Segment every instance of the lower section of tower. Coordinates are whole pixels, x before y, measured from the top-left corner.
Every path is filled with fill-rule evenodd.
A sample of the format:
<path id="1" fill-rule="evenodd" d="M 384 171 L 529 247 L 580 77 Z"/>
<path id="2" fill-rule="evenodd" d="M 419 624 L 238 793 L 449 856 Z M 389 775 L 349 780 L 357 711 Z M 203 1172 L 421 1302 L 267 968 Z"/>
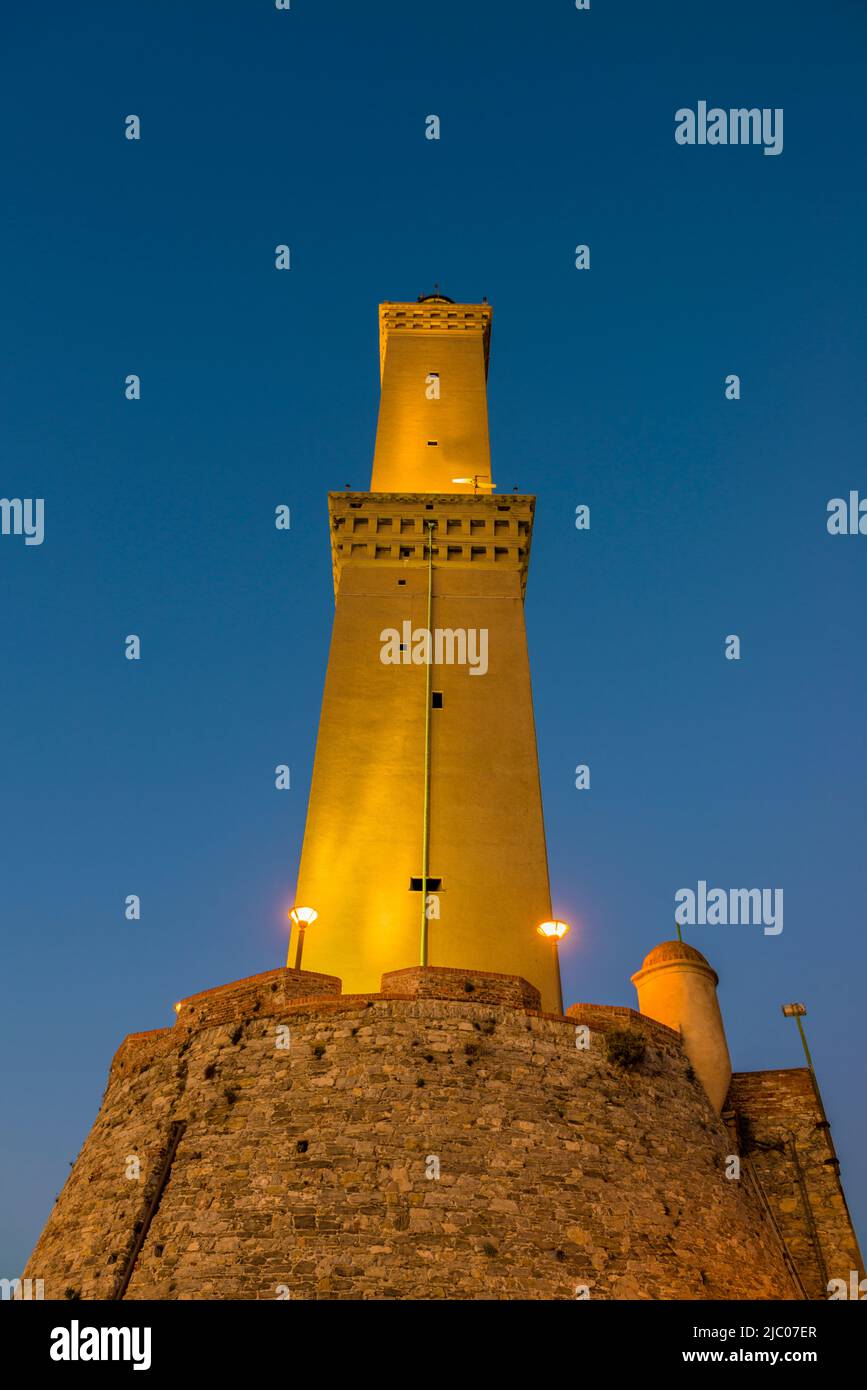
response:
<path id="1" fill-rule="evenodd" d="M 547 1010 L 559 1008 L 559 975 L 555 947 L 535 931 L 552 914 L 523 605 L 533 511 L 533 498 L 370 494 L 331 494 L 336 607 L 295 902 L 319 914 L 304 943 L 304 965 L 340 976 L 349 991 L 377 991 L 382 973 L 419 963 L 518 974 L 538 987 Z"/>

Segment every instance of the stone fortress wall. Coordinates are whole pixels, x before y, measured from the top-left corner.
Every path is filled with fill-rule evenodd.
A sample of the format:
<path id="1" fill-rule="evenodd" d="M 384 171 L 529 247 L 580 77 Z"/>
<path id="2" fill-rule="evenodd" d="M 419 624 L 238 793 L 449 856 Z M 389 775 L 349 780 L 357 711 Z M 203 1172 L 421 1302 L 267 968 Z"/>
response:
<path id="1" fill-rule="evenodd" d="M 586 1285 L 591 1299 L 794 1299 L 804 1297 L 802 1278 L 781 1241 L 779 1214 L 785 1183 L 778 1175 L 770 1203 L 755 1182 L 726 1178 L 733 1132 L 710 1103 L 676 1031 L 629 1009 L 578 1004 L 564 1016 L 540 1013 L 538 992 L 517 977 L 417 967 L 384 976 L 381 994 L 344 996 L 336 978 L 282 968 L 183 1000 L 174 1027 L 129 1036 L 115 1055 L 101 1109 L 25 1271 L 54 1299 L 496 1298 L 574 1299 Z M 626 1065 L 609 1057 L 609 1038 L 624 1031 L 644 1042 L 644 1055 Z M 737 1076 L 733 1091 L 744 1111 L 760 1112 L 771 1093 Z M 589 1047 L 575 1046 L 580 1024 L 588 1028 Z M 812 1249 L 797 1251 L 808 1279 Z M 140 1177 L 127 1176 L 138 1158 Z"/>

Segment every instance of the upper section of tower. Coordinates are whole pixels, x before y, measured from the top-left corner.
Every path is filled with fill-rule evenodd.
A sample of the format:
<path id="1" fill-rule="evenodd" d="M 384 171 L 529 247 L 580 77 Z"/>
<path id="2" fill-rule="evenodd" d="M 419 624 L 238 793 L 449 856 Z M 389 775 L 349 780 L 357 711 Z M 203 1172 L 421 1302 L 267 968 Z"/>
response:
<path id="1" fill-rule="evenodd" d="M 492 488 L 486 390 L 492 311 L 489 304 L 457 304 L 439 293 L 405 303 L 384 302 L 379 309 L 380 337 L 381 397 L 371 487 L 373 492 L 438 493 L 490 493 Z"/>

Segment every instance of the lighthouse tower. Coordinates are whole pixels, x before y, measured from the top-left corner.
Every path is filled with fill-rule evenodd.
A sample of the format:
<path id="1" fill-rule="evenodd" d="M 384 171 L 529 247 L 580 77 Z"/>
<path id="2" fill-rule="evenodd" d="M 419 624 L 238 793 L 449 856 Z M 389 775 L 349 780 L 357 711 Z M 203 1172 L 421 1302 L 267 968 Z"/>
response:
<path id="1" fill-rule="evenodd" d="M 380 308 L 381 400 L 370 491 L 328 495 L 336 610 L 295 901 L 319 914 L 304 943 L 304 969 L 339 975 L 347 992 L 376 991 L 385 972 L 420 965 L 494 971 L 524 977 L 540 990 L 544 1010 L 561 1009 L 557 947 L 535 932 L 551 909 L 523 606 L 534 513 L 534 497 L 497 494 L 491 472 L 486 390 L 492 311 L 488 304 L 457 304 L 439 293 L 412 303 L 385 303 Z"/>

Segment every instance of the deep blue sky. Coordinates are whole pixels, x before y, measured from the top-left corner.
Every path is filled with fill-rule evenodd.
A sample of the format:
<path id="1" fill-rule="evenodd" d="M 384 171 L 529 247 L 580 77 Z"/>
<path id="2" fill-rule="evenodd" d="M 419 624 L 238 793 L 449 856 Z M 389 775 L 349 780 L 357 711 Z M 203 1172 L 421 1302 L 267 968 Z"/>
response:
<path id="1" fill-rule="evenodd" d="M 325 491 L 368 486 L 378 397 L 377 304 L 432 289 L 495 305 L 489 398 L 496 479 L 539 496 L 527 611 L 555 908 L 577 925 L 563 951 L 566 999 L 635 1004 L 629 977 L 653 944 L 670 936 L 679 886 L 783 887 L 786 925 L 778 938 L 753 927 L 697 928 L 688 936 L 715 964 L 735 1068 L 799 1066 L 802 1053 L 779 1003 L 800 997 L 856 1220 L 867 1225 L 867 1126 L 864 1115 L 865 537 L 830 538 L 824 525 L 828 498 L 867 487 L 864 129 L 867 20 L 861 3 L 638 4 L 443 0 L 431 5 L 292 2 L 186 3 L 17 6 L 0 91 L 4 151 L 2 445 L 0 495 L 46 498 L 45 544 L 1 536 L 3 1138 L 0 1173 L 0 1276 L 18 1272 L 95 1116 L 112 1053 L 127 1032 L 171 1024 L 176 997 L 282 964 L 333 611 Z M 722 106 L 784 107 L 785 151 L 677 146 L 673 112 L 702 100 Z M 291 764 L 292 792 L 273 790 L 273 767 Z M 142 895 L 142 922 L 124 921 L 124 896 Z M 291 244 L 293 270 L 274 271 L 273 247 Z M 292 506 L 292 532 L 273 530 L 273 507 Z M 143 661 L 124 660 L 123 638 L 142 635 Z M 141 373 L 143 400 L 124 401 L 123 380 Z M 572 267 L 577 242 L 591 244 L 591 272 Z M 142 142 L 124 140 L 126 114 L 142 116 Z M 576 763 L 591 764 L 592 790 L 573 789 Z M 741 663 L 723 659 L 725 635 L 742 637 Z M 573 529 L 578 502 L 592 506 L 591 532 Z M 727 373 L 741 374 L 742 400 L 723 399 Z M 442 119 L 440 143 L 423 138 L 429 112 Z M 347 766 L 347 791 L 376 769 Z"/>

